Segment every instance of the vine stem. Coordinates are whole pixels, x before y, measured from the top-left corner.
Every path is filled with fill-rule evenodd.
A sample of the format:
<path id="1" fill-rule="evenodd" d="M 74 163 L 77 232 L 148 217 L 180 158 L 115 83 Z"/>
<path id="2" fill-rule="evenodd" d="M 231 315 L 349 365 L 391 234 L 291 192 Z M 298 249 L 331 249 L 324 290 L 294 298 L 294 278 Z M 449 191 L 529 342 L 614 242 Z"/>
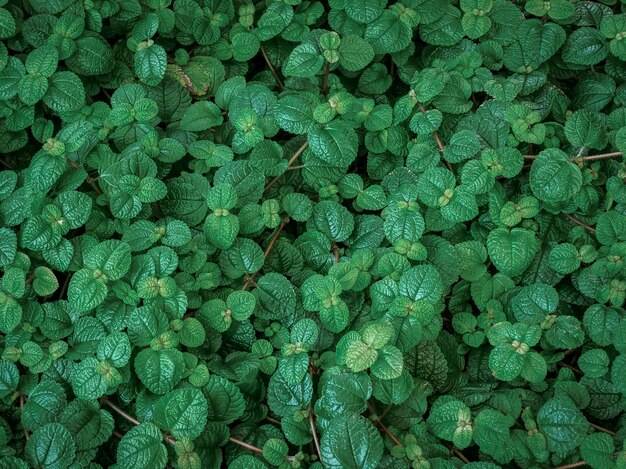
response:
<path id="1" fill-rule="evenodd" d="M 574 223 L 584 228 L 588 231 L 592 233 L 596 233 L 596 229 L 584 223 L 572 216 L 564 212 L 562 212 L 564 216 Z"/>
<path id="2" fill-rule="evenodd" d="M 324 75 L 322 91 L 324 95 L 327 95 L 329 89 L 328 84 L 330 68 L 330 62 L 326 62 L 326 66 Z"/>
<path id="3" fill-rule="evenodd" d="M 108 399 L 104 399 L 102 402 L 111 408 L 111 409 L 124 418 L 135 425 L 140 425 L 140 422 L 118 407 L 112 403 Z M 245 448 L 252 451 L 259 453 L 264 453 L 262 449 L 244 442 L 235 438 L 231 437 L 228 440 L 232 443 L 236 444 Z M 176 445 L 176 441 L 168 435 L 163 435 L 165 441 L 172 445 Z M 286 456 L 285 460 L 291 461 L 295 459 L 293 456 Z M 120 438 L 124 437 L 117 432 L 114 432 Z"/>
<path id="4" fill-rule="evenodd" d="M 107 399 L 106 399 L 102 402 L 111 408 L 111 409 L 124 418 L 135 425 L 140 425 L 140 422 L 136 419 L 112 403 Z"/>
<path id="5" fill-rule="evenodd" d="M 339 253 L 339 249 L 335 242 L 333 240 L 331 243 L 333 255 L 334 255 L 334 262 L 336 265 L 339 261 L 339 257 L 340 257 Z"/>
<path id="6" fill-rule="evenodd" d="M 23 412 L 23 408 L 25 404 L 25 400 L 24 395 L 20 395 L 19 401 L 20 411 Z M 25 438 L 28 442 L 29 438 L 29 434 L 28 431 L 24 428 L 23 430 Z"/>
<path id="7" fill-rule="evenodd" d="M 375 407 L 368 401 L 367 403 L 369 411 L 372 416 L 377 416 L 376 420 L 373 421 L 374 425 L 378 425 L 385 434 L 398 446 L 402 446 L 402 444 L 388 429 L 381 421 L 382 417 L 378 417 Z"/>
<path id="8" fill-rule="evenodd" d="M 8 162 L 7 164 L 4 160 L 0 159 L 0 164 L 1 164 L 8 169 L 12 169 L 12 167 Z"/>
<path id="9" fill-rule="evenodd" d="M 269 254 L 273 248 L 280 234 L 284 228 L 289 222 L 289 219 L 284 219 L 281 224 L 276 231 L 264 253 L 264 261 L 266 260 Z M 253 282 L 255 277 L 256 272 L 255 274 L 250 275 L 244 284 L 242 288 L 243 292 L 247 290 Z"/>
<path id="10" fill-rule="evenodd" d="M 287 170 L 292 169 L 293 164 L 304 152 L 308 146 L 308 141 L 301 145 L 288 161 Z M 277 176 L 268 183 L 265 187 L 264 192 L 265 192 L 277 182 L 283 175 Z"/>
<path id="11" fill-rule="evenodd" d="M 591 427 L 599 431 L 606 433 L 610 435 L 615 436 L 616 434 L 615 432 L 607 429 L 598 425 L 591 423 L 590 422 Z"/>
<path id="12" fill-rule="evenodd" d="M 584 156 L 585 157 L 579 156 L 573 157 L 569 160 L 574 161 L 578 160 L 589 161 L 598 160 L 611 158 L 623 155 L 623 152 L 610 152 L 608 153 L 600 154 L 596 155 Z M 533 160 L 537 158 L 537 155 L 523 155 L 523 159 Z"/>
<path id="13" fill-rule="evenodd" d="M 452 446 L 451 449 L 452 453 L 454 454 L 466 464 L 468 464 L 471 462 L 470 461 L 459 449 L 454 446 Z"/>
<path id="14" fill-rule="evenodd" d="M 314 442 L 317 454 L 321 463 L 322 460 L 320 446 L 317 434 L 315 427 L 315 424 L 313 416 L 313 411 L 310 405 L 309 406 L 309 422 Z"/>
<path id="15" fill-rule="evenodd" d="M 432 134 L 434 139 L 435 139 L 437 145 L 440 153 L 443 155 L 444 150 L 444 146 L 441 139 L 436 131 L 435 130 Z M 421 103 L 418 103 L 419 108 L 422 113 L 426 113 L 426 109 L 424 107 Z M 449 162 L 444 160 L 447 167 L 451 172 L 453 172 L 453 168 Z"/>
<path id="16" fill-rule="evenodd" d="M 577 462 L 555 467 L 552 469 L 571 469 L 588 465 L 587 461 L 582 460 Z M 614 452 L 612 457 L 616 457 L 619 456 L 620 452 Z"/>
<path id="17" fill-rule="evenodd" d="M 237 439 L 230 437 L 229 440 L 232 443 L 236 444 L 245 448 L 252 451 L 259 453 L 264 453 L 262 449 L 249 444 Z"/>
<path id="18" fill-rule="evenodd" d="M 277 73 L 266 52 L 264 47 L 261 44 L 260 50 L 264 59 L 276 81 L 280 91 L 284 90 L 284 86 Z"/>
<path id="19" fill-rule="evenodd" d="M 578 462 L 560 466 L 553 468 L 556 469 L 571 469 L 579 467 L 582 467 L 587 465 L 586 461 L 578 461 Z"/>

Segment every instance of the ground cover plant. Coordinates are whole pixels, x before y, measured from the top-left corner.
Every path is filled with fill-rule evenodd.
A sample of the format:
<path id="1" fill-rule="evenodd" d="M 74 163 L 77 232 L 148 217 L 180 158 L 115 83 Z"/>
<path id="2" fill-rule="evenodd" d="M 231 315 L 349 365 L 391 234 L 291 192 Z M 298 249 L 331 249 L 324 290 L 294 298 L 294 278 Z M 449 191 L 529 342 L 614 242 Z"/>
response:
<path id="1" fill-rule="evenodd" d="M 625 468 L 626 319 L 626 15 L 619 1 L 399 0 L 264 1 L 201 0 L 0 0 L 0 467 L 5 468 L 338 468 Z"/>

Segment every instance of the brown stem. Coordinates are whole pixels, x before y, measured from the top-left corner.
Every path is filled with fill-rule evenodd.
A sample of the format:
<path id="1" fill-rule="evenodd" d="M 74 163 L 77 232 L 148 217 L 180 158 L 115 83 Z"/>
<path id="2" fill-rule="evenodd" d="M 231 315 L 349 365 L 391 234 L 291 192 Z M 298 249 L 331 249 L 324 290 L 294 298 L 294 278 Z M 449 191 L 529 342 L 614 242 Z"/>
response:
<path id="1" fill-rule="evenodd" d="M 598 425 L 591 423 L 590 422 L 591 427 L 597 430 L 608 434 L 614 436 L 616 435 L 616 433 L 612 431 Z"/>
<path id="2" fill-rule="evenodd" d="M 582 156 L 571 157 L 571 161 L 579 160 L 588 161 L 606 159 L 618 156 L 622 156 L 624 152 L 612 152 L 608 153 L 587 156 L 581 157 Z M 537 155 L 523 155 L 523 159 L 533 160 L 537 158 Z"/>
<path id="3" fill-rule="evenodd" d="M 386 408 L 385 408 L 383 412 L 378 418 L 378 420 L 382 420 L 388 413 L 391 409 L 392 408 L 392 404 L 388 404 Z"/>
<path id="4" fill-rule="evenodd" d="M 382 422 L 378 421 L 376 423 L 387 435 L 396 445 L 401 446 L 402 446 L 401 442 L 392 434 Z"/>
<path id="5" fill-rule="evenodd" d="M 287 170 L 291 169 L 292 165 L 304 152 L 308 146 L 308 140 L 296 151 L 288 161 Z M 270 181 L 265 187 L 264 192 L 265 192 L 277 182 L 282 176 L 281 174 Z"/>
<path id="6" fill-rule="evenodd" d="M 107 399 L 102 399 L 102 403 L 110 407 L 116 413 L 135 425 L 140 425 L 140 422 L 136 419 L 112 403 Z M 166 442 L 172 445 L 176 444 L 175 440 L 168 435 L 166 433 L 163 437 Z"/>
<path id="7" fill-rule="evenodd" d="M 111 433 L 119 439 L 121 440 L 123 437 L 123 435 L 117 431 L 116 432 L 115 430 Z"/>
<path id="8" fill-rule="evenodd" d="M 289 219 L 285 219 L 278 228 L 271 240 L 269 244 L 264 253 L 264 260 L 266 259 L 273 248 L 280 234 L 285 226 L 289 223 Z M 244 284 L 242 288 L 243 292 L 247 290 L 253 282 L 256 275 L 255 273 L 250 275 Z"/>
<path id="9" fill-rule="evenodd" d="M 613 152 L 609 153 L 594 155 L 583 157 L 580 159 L 588 161 L 604 159 L 610 158 L 618 156 L 622 156 L 624 154 L 621 152 Z"/>
<path id="10" fill-rule="evenodd" d="M 454 446 L 452 446 L 451 449 L 452 453 L 454 454 L 466 464 L 469 464 L 470 462 L 468 458 L 457 448 Z"/>
<path id="11" fill-rule="evenodd" d="M 331 242 L 332 247 L 332 251 L 334 256 L 334 262 L 336 265 L 339 261 L 339 249 L 334 241 Z"/>
<path id="12" fill-rule="evenodd" d="M 443 155 L 444 150 L 444 146 L 441 139 L 436 131 L 432 133 L 433 137 L 435 140 L 438 147 L 440 153 Z M 421 103 L 417 103 L 419 108 L 422 113 L 426 113 L 426 109 L 424 107 Z M 453 168 L 449 162 L 444 160 L 445 163 L 448 169 L 452 172 L 453 172 Z"/>
<path id="13" fill-rule="evenodd" d="M 260 453 L 264 453 L 262 449 L 249 444 L 237 439 L 230 437 L 229 440 L 230 442 L 238 445 L 255 452 Z"/>
<path id="14" fill-rule="evenodd" d="M 0 160 L 0 164 L 1 164 L 8 169 L 12 169 L 12 166 L 8 163 L 4 161 L 1 158 Z"/>
<path id="15" fill-rule="evenodd" d="M 270 422 L 272 423 L 280 426 L 281 424 L 282 423 L 278 420 L 268 416 L 266 416 L 265 419 Z"/>
<path id="16" fill-rule="evenodd" d="M 381 417 L 378 417 L 375 407 L 368 401 L 367 404 L 370 414 L 377 417 L 376 420 L 373 421 L 374 425 L 378 425 L 385 434 L 398 446 L 402 446 L 401 442 L 393 435 L 381 421 Z"/>
<path id="17" fill-rule="evenodd" d="M 23 412 L 23 408 L 25 404 L 25 400 L 24 395 L 20 395 L 19 401 L 20 411 Z M 29 435 L 28 431 L 24 428 L 23 430 L 25 438 L 28 442 L 29 436 Z"/>
<path id="18" fill-rule="evenodd" d="M 124 418 L 135 425 L 140 425 L 140 422 L 136 419 L 118 407 L 112 403 L 107 399 L 103 399 L 103 403 L 110 407 L 111 409 Z"/>
<path id="19" fill-rule="evenodd" d="M 319 458 L 320 462 L 322 461 L 321 454 L 320 446 L 317 434 L 315 427 L 315 424 L 313 416 L 313 411 L 310 405 L 309 407 L 309 422 L 314 442 L 316 451 Z"/>
<path id="20" fill-rule="evenodd" d="M 586 461 L 577 461 L 579 462 L 564 465 L 553 468 L 554 469 L 571 469 L 579 467 L 582 467 L 587 465 Z"/>
<path id="21" fill-rule="evenodd" d="M 589 464 L 587 462 L 583 460 L 584 461 L 580 461 L 573 463 L 552 468 L 554 469 L 570 469 L 585 466 Z M 620 452 L 614 452 L 613 455 L 614 458 L 620 455 Z"/>
<path id="22" fill-rule="evenodd" d="M 99 196 L 100 194 L 101 196 L 102 192 L 95 182 L 91 177 L 87 177 L 86 181 L 88 182 L 88 183 L 94 190 Z"/>
<path id="23" fill-rule="evenodd" d="M 330 68 L 330 62 L 326 62 L 326 66 L 324 75 L 322 91 L 324 95 L 327 95 L 328 91 L 328 83 Z"/>
<path id="24" fill-rule="evenodd" d="M 574 223 L 584 228 L 588 231 L 592 233 L 596 232 L 595 228 L 592 227 L 584 223 L 570 215 L 564 212 L 562 212 L 565 216 L 567 218 Z"/>
<path id="25" fill-rule="evenodd" d="M 263 46 L 262 47 L 261 45 L 260 50 L 264 59 L 270 70 L 280 90 L 280 91 L 284 90 L 284 86 L 277 73 L 266 52 Z"/>
<path id="26" fill-rule="evenodd" d="M 582 371 L 575 367 L 564 362 L 560 361 L 560 362 L 556 363 L 560 366 L 570 369 L 576 373 L 581 374 L 582 376 L 583 372 Z"/>

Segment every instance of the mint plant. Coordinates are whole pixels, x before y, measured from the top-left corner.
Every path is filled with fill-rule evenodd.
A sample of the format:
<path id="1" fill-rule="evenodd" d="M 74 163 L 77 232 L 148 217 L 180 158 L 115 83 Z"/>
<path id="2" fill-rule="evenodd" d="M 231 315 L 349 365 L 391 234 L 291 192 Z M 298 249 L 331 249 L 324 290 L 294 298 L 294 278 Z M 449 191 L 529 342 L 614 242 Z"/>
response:
<path id="1" fill-rule="evenodd" d="M 626 468 L 626 158 L 626 12 L 616 0 L 332 0 L 328 2 L 293 0 L 0 0 L 0 468 L 256 469 L 260 468 L 365 469 Z"/>

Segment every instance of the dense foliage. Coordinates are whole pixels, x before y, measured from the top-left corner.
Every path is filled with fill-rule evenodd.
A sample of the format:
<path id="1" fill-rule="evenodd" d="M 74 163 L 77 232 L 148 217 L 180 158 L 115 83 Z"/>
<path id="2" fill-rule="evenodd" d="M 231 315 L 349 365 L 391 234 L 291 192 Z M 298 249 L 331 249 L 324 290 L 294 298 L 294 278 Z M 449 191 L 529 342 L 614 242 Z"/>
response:
<path id="1" fill-rule="evenodd" d="M 626 15 L 619 1 L 399 0 L 266 0 L 0 0 L 0 354 L 0 467 L 162 469 L 295 467 L 431 469 L 518 467 L 626 467 L 626 311 Z"/>

